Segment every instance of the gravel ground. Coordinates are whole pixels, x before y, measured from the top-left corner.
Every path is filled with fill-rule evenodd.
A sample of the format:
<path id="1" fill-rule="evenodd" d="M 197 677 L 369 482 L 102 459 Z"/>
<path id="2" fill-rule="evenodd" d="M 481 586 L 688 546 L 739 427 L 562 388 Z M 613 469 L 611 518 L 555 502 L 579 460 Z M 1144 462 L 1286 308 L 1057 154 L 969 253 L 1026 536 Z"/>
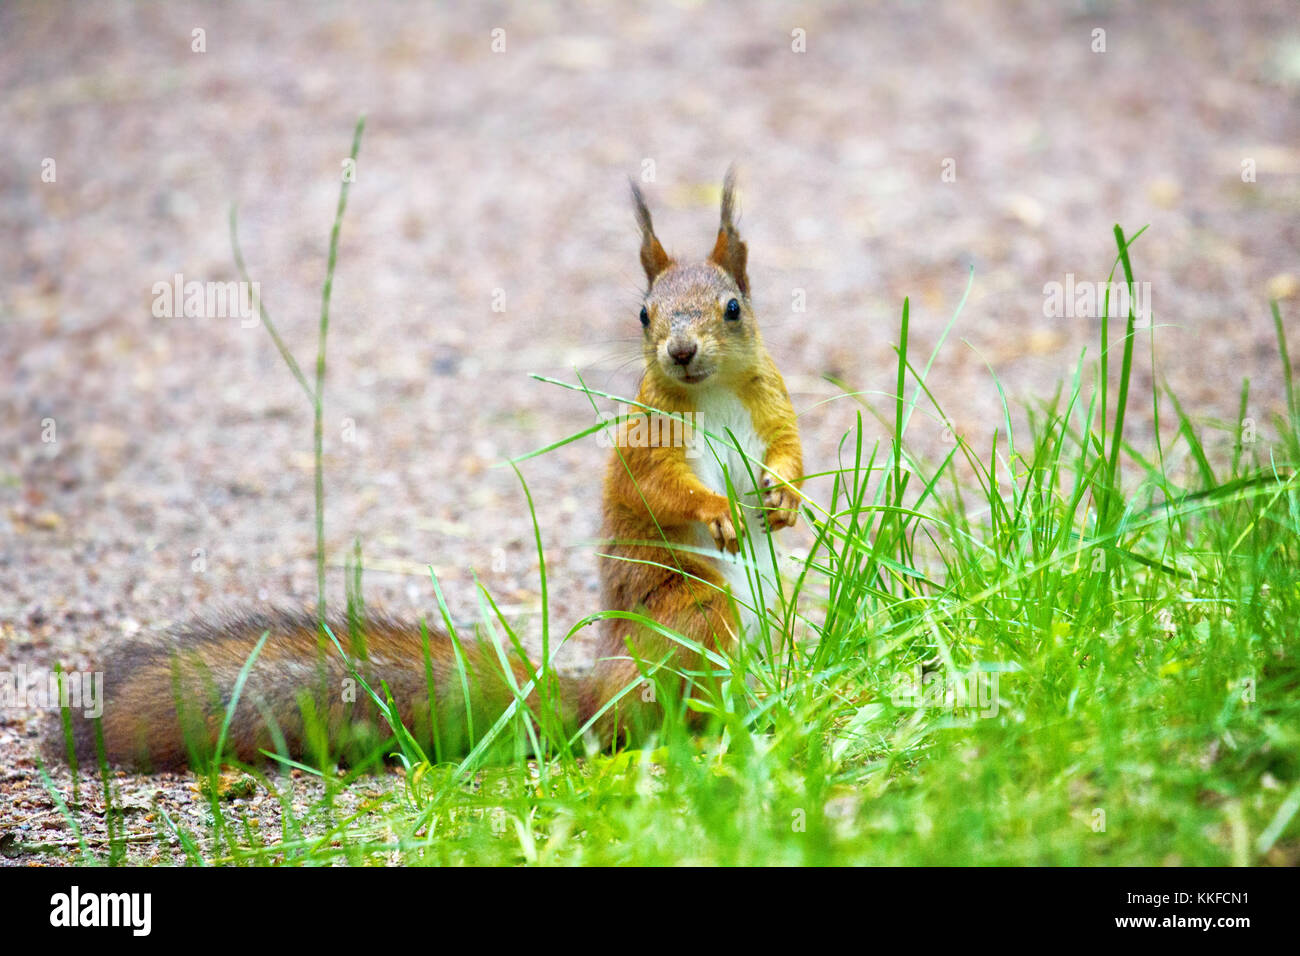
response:
<path id="1" fill-rule="evenodd" d="M 476 616 L 475 573 L 531 634 L 538 630 L 537 564 L 522 490 L 503 461 L 591 424 L 586 398 L 530 379 L 536 372 L 630 395 L 637 382 L 639 266 L 625 178 L 654 166 L 647 192 L 669 251 L 696 256 L 710 248 L 721 172 L 738 161 L 756 305 L 800 411 L 809 471 L 827 469 L 855 411 L 824 378 L 889 395 L 901 299 L 911 296 L 913 349 L 927 354 L 975 273 L 970 299 L 931 379 L 957 430 L 985 446 L 1002 413 L 987 366 L 997 369 L 1020 416 L 1096 348 L 1097 319 L 1043 316 L 1045 283 L 1104 279 L 1115 254 L 1111 225 L 1152 226 L 1133 251 L 1155 309 L 1157 374 L 1200 422 L 1235 420 L 1241 378 L 1251 378 L 1251 415 L 1262 425 L 1285 404 L 1267 299 L 1279 295 L 1295 343 L 1300 234 L 1300 32 L 1291 3 L 795 4 L 618 4 L 18 4 L 0 6 L 0 556 L 0 668 L 92 665 L 107 641 L 221 606 L 314 600 L 310 410 L 265 332 L 233 318 L 155 318 L 155 282 L 235 280 L 226 214 L 238 203 L 243 250 L 267 306 L 303 365 L 314 355 L 321 282 L 342 161 L 358 114 L 369 116 L 334 284 L 325 434 L 331 598 L 342 598 L 342 558 L 358 538 L 367 557 L 367 601 L 409 613 L 434 613 L 430 563 L 458 615 Z M 525 464 L 545 539 L 557 623 L 597 608 L 593 543 L 602 450 L 587 440 Z M 68 859 L 14 848 L 71 841 L 34 768 L 39 712 L 0 710 L 0 840 L 11 863 Z M 152 799 L 197 822 L 205 811 L 188 777 L 120 778 L 142 860 L 154 855 Z M 1130 435 L 1149 445 L 1151 367 L 1144 335 Z M 102 837 L 102 803 L 87 785 L 77 819 L 91 840 Z M 942 447 L 942 425 L 917 415 L 911 437 L 922 450 Z"/>

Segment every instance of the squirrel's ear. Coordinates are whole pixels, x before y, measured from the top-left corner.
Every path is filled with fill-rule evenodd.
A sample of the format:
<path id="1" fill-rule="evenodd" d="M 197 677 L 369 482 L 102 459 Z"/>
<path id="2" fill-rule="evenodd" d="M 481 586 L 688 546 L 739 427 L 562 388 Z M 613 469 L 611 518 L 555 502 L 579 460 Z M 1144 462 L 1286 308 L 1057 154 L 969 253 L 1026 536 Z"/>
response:
<path id="1" fill-rule="evenodd" d="M 747 246 L 740 238 L 733 222 L 736 172 L 734 165 L 728 168 L 724 180 L 721 207 L 720 227 L 715 245 L 709 257 L 710 261 L 723 268 L 734 280 L 743 294 L 748 295 L 749 284 L 746 270 L 747 260 Z"/>
<path id="2" fill-rule="evenodd" d="M 629 179 L 637 221 L 642 237 L 640 260 L 649 282 L 652 286 L 655 278 L 673 262 L 666 253 L 654 233 L 651 217 L 643 196 L 637 185 Z"/>

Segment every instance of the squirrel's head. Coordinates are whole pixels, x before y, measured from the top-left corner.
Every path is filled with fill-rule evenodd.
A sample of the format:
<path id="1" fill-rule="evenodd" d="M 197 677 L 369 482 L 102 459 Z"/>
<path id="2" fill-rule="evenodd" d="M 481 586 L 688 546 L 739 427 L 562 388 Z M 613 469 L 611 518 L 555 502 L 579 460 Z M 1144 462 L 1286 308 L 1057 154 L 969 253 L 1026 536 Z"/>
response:
<path id="1" fill-rule="evenodd" d="M 647 373 L 674 390 L 704 388 L 752 374 L 762 346 L 749 299 L 749 283 L 746 271 L 747 248 L 733 225 L 735 169 L 729 169 L 724 180 L 720 225 L 714 248 L 704 261 L 680 264 L 668 256 L 654 233 L 651 217 L 639 188 L 631 186 L 642 239 L 640 258 L 649 282 L 640 312 Z"/>

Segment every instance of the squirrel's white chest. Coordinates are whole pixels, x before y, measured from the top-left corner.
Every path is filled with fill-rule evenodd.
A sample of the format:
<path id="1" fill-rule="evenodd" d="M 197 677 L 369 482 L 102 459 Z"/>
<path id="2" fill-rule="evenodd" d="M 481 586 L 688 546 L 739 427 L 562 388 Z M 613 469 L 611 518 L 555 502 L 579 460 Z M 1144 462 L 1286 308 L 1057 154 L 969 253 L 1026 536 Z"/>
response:
<path id="1" fill-rule="evenodd" d="M 718 551 L 708 529 L 701 523 L 696 537 L 698 546 L 714 554 L 713 563 L 730 585 L 741 615 L 742 631 L 751 631 L 775 593 L 774 569 L 764 532 L 765 526 L 760 509 L 762 495 L 756 492 L 761 485 L 767 448 L 755 429 L 751 413 L 741 400 L 728 390 L 705 391 L 696 403 L 695 435 L 687 450 L 687 460 L 693 473 L 707 487 L 721 495 L 727 495 L 729 477 L 745 528 L 741 551 L 737 556 Z"/>
<path id="2" fill-rule="evenodd" d="M 694 441 L 687 450 L 687 458 L 693 472 L 703 484 L 719 494 L 726 495 L 728 476 L 740 502 L 753 505 L 754 478 L 761 482 L 762 466 L 767 450 L 755 429 L 751 413 L 741 400 L 729 390 L 704 391 L 696 405 Z"/>

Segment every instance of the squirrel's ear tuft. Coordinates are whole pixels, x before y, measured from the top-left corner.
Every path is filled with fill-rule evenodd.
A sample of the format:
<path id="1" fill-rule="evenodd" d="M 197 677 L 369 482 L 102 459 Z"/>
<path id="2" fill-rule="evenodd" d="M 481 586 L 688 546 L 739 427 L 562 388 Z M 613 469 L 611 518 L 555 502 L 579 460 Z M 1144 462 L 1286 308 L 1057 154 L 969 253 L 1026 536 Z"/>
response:
<path id="1" fill-rule="evenodd" d="M 743 294 L 748 295 L 749 284 L 746 270 L 747 260 L 747 248 L 735 228 L 733 220 L 735 196 L 736 171 L 734 165 L 728 168 L 724 180 L 721 207 L 720 227 L 715 245 L 709 257 L 710 261 L 723 268 L 734 280 Z"/>
<path id="2" fill-rule="evenodd" d="M 640 260 L 647 277 L 649 284 L 653 285 L 655 278 L 672 263 L 654 233 L 651 216 L 640 189 L 635 183 L 629 180 L 634 204 L 636 219 L 642 235 L 642 243 L 640 253 Z"/>

